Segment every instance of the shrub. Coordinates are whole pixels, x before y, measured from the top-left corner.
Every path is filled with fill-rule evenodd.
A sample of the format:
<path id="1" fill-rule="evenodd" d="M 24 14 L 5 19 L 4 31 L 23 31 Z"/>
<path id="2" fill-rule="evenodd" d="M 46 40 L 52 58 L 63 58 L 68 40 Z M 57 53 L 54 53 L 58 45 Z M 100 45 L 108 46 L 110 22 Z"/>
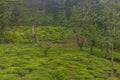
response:
<path id="1" fill-rule="evenodd" d="M 66 79 L 65 75 L 66 76 L 65 72 L 65 68 L 61 67 L 59 67 L 55 69 L 52 73 L 52 78 L 55 80 L 66 80 L 65 77 Z"/>

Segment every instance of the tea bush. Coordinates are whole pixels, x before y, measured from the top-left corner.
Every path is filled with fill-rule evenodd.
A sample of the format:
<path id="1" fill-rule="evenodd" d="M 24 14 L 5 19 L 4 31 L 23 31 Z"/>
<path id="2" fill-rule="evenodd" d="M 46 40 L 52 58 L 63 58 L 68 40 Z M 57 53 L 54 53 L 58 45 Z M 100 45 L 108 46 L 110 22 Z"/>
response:
<path id="1" fill-rule="evenodd" d="M 56 26 L 58 27 L 44 26 L 38 26 L 40 27 L 35 27 L 35 32 L 38 37 L 39 40 L 42 41 L 46 41 L 57 42 L 61 42 L 65 40 L 65 39 L 72 38 L 74 36 L 72 30 L 73 29 L 64 28 L 66 27 L 62 27 Z M 5 41 L 9 43 L 13 42 L 22 43 L 29 43 L 34 42 L 34 40 L 32 36 L 32 28 L 29 26 L 21 26 L 15 29 L 16 30 L 11 30 L 5 33 L 5 37 L 6 35 L 5 40 Z"/>
<path id="2" fill-rule="evenodd" d="M 0 80 L 41 80 L 107 80 L 111 72 L 111 62 L 108 60 L 103 58 L 97 57 L 91 55 L 86 51 L 79 51 L 79 48 L 74 47 L 68 48 L 56 46 L 50 48 L 48 56 L 44 56 L 44 49 L 47 47 L 43 45 L 39 46 L 38 44 L 1 44 L 0 47 Z M 115 65 L 116 73 L 119 78 L 120 75 L 120 64 L 116 62 Z"/>

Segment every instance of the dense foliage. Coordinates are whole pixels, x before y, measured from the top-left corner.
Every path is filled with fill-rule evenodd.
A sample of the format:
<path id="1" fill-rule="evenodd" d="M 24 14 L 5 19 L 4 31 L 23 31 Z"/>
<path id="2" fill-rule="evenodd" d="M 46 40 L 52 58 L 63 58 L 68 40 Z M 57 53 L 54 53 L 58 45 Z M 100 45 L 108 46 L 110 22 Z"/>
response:
<path id="1" fill-rule="evenodd" d="M 67 48 L 59 47 L 57 46 L 51 47 L 48 53 L 48 56 L 45 57 L 44 55 L 45 45 L 36 45 L 30 44 L 26 45 L 20 44 L 3 44 L 5 45 L 0 45 L 0 79 L 3 80 L 16 80 L 20 79 L 25 80 L 105 80 L 103 79 L 107 80 L 108 77 L 111 72 L 111 68 L 110 61 L 105 59 L 96 57 L 89 54 L 88 53 L 87 51 L 79 52 L 79 48 L 75 47 Z M 115 65 L 117 70 L 117 75 L 120 76 L 120 64 L 116 63 Z M 97 52 L 99 51 L 97 50 L 96 50 Z"/>
<path id="2" fill-rule="evenodd" d="M 117 78 L 120 78 L 120 71 L 119 67 L 120 67 L 119 63 L 120 59 L 120 0 L 0 0 L 0 58 L 0 79 L 3 80 L 19 80 L 17 79 L 24 80 L 82 80 L 106 80 L 110 77 L 110 80 L 117 80 Z"/>
<path id="3" fill-rule="evenodd" d="M 58 0 L 27 0 L 21 1 L 17 0 L 17 3 L 16 1 L 3 1 L 1 0 L 0 12 L 1 16 L 0 18 L 1 38 L 1 42 L 3 42 L 8 39 L 5 39 L 5 33 L 8 33 L 9 30 L 15 32 L 13 30 L 17 29 L 17 27 L 22 25 L 33 26 L 31 25 L 40 26 L 46 25 L 49 26 L 60 26 L 67 27 L 68 29 L 72 27 L 75 31 L 77 31 L 78 36 L 86 37 L 87 41 L 89 46 L 94 47 L 94 46 L 101 47 L 99 46 L 105 47 L 109 46 L 109 40 L 110 34 L 112 34 L 111 36 L 114 36 L 114 40 L 115 48 L 118 48 L 120 43 L 119 44 L 120 36 L 119 38 L 120 31 L 120 27 L 119 20 L 120 22 L 119 16 L 120 18 L 120 11 L 119 13 L 120 8 L 119 4 L 120 4 L 119 0 L 113 0 L 115 1 L 107 0 L 90 0 L 92 1 L 87 0 L 81 1 L 83 0 L 62 0 L 64 1 Z M 113 29 L 112 33 L 108 32 Z M 10 5 L 8 7 L 8 4 L 12 4 Z M 111 27 L 115 26 L 114 27 L 114 28 Z M 105 44 L 100 44 L 103 43 Z"/>
<path id="4" fill-rule="evenodd" d="M 60 27 L 56 26 L 58 27 L 46 26 L 40 26 L 35 28 L 36 34 L 37 35 L 39 40 L 41 41 L 56 42 L 63 42 L 65 40 L 70 39 L 74 37 L 74 33 L 73 35 L 72 32 L 73 34 L 72 29 L 68 29 L 63 27 Z M 34 40 L 32 36 L 32 32 L 31 34 L 32 30 L 31 27 L 27 26 L 20 26 L 20 27 L 16 29 L 12 29 L 12 30 L 5 33 L 5 38 L 6 36 L 5 40 L 6 38 L 5 42 L 6 40 L 5 44 L 6 42 L 8 43 L 12 43 L 10 42 L 15 43 L 30 43 L 34 42 Z"/>

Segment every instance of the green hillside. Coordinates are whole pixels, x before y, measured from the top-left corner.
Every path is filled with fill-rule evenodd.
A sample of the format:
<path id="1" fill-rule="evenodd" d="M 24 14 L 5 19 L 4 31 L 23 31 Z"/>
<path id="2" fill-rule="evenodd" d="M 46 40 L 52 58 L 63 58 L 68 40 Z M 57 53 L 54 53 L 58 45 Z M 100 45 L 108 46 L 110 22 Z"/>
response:
<path id="1" fill-rule="evenodd" d="M 96 57 L 91 55 L 85 51 L 79 51 L 79 48 L 75 47 L 68 48 L 62 47 L 53 47 L 51 46 L 47 53 L 47 55 L 45 55 L 46 46 L 40 45 L 26 44 L 2 44 L 4 45 L 0 45 L 0 80 L 109 80 L 106 78 L 110 77 L 111 69 L 111 65 L 110 61 L 105 59 Z M 120 76 L 120 64 L 116 63 L 115 66 L 117 75 Z"/>
<path id="2" fill-rule="evenodd" d="M 73 32 L 71 28 L 67 28 L 58 26 L 57 27 L 49 26 L 37 26 L 39 27 L 35 27 L 35 32 L 39 40 L 39 41 L 43 41 L 56 42 L 62 42 L 67 39 L 73 38 L 74 36 Z M 13 42 L 16 43 L 14 42 L 19 43 L 30 43 L 34 42 L 34 39 L 32 35 L 32 27 L 30 26 L 20 26 L 14 29 L 10 30 L 9 29 L 6 33 L 5 31 L 5 38 L 6 36 L 5 41 L 7 41 L 9 43 Z"/>
<path id="3" fill-rule="evenodd" d="M 0 0 L 0 80 L 120 80 L 120 0 Z"/>

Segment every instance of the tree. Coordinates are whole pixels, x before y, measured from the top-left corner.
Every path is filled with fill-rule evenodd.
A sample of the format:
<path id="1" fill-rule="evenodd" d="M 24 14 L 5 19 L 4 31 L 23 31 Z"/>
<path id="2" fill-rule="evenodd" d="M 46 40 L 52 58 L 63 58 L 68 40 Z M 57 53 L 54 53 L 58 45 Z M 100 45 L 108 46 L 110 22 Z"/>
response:
<path id="1" fill-rule="evenodd" d="M 120 5 L 119 7 L 120 2 L 113 1 L 109 1 L 109 2 L 103 4 L 103 8 L 104 6 L 103 11 L 104 15 L 106 20 L 105 19 L 106 23 L 107 27 L 106 26 L 107 29 L 106 34 L 108 35 L 109 41 L 109 49 L 111 54 L 111 58 L 112 70 L 112 74 L 114 77 L 115 73 L 114 60 L 114 42 L 116 38 L 116 35 L 118 31 L 116 30 L 118 30 L 118 26 L 116 25 L 119 17 L 120 15 L 119 11 L 120 7 Z"/>
<path id="2" fill-rule="evenodd" d="M 7 22 L 9 22 L 10 10 L 9 10 L 11 6 L 12 5 L 17 1 L 13 1 L 9 0 L 11 1 L 0 0 L 0 42 L 6 41 L 5 40 L 5 35 L 6 25 L 10 24 Z"/>
<path id="3" fill-rule="evenodd" d="M 22 22 L 22 15 L 21 6 L 19 5 L 14 5 L 11 11 L 10 20 L 10 26 L 12 26 L 14 28 L 20 26 Z"/>
<path id="4" fill-rule="evenodd" d="M 92 31 L 91 30 L 97 29 L 96 30 L 98 29 L 94 28 L 94 29 L 92 28 L 97 26 L 96 25 L 93 20 L 94 20 L 94 16 L 93 7 L 95 4 L 93 4 L 97 2 L 94 2 L 94 0 L 93 1 L 85 0 L 83 1 L 78 5 L 73 7 L 72 12 L 71 20 L 70 23 L 72 27 L 73 25 L 75 30 L 74 31 L 76 35 L 77 43 L 79 46 L 81 51 L 82 50 L 84 45 L 86 41 L 87 40 L 85 39 L 90 40 L 90 48 L 91 52 L 93 51 L 93 47 L 95 42 L 95 37 L 96 37 L 93 32 L 95 31 L 90 32 Z M 91 38 L 91 40 L 89 39 L 86 38 Z"/>
<path id="5" fill-rule="evenodd" d="M 4 9 L 5 9 L 4 5 L 5 7 L 4 0 L 0 0 L 0 38 L 1 38 L 0 41 L 3 41 L 1 37 L 3 37 L 4 35 L 4 19 L 3 14 L 4 16 Z"/>

